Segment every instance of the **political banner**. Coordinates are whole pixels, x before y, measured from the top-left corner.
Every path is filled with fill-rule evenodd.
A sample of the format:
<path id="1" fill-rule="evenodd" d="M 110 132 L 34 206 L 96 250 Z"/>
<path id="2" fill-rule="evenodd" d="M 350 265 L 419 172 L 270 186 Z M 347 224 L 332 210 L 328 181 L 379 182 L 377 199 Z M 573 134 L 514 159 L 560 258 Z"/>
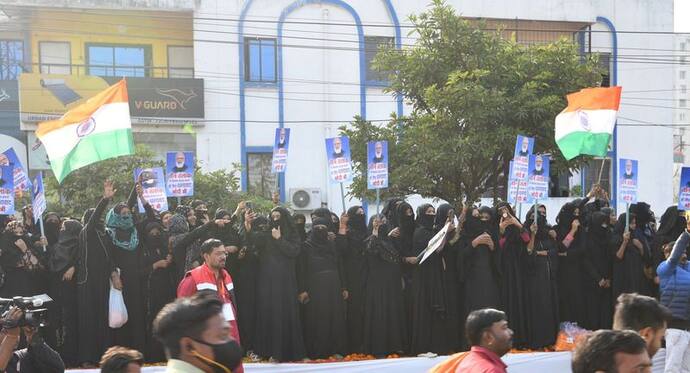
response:
<path id="1" fill-rule="evenodd" d="M 678 204 L 678 210 L 690 211 L 690 167 L 683 167 L 681 171 Z"/>
<path id="2" fill-rule="evenodd" d="M 14 199 L 15 199 L 13 170 L 13 167 L 8 165 L 4 166 L 0 165 L 0 215 L 11 215 L 15 213 Z"/>
<path id="3" fill-rule="evenodd" d="M 527 197 L 527 184 L 528 184 L 526 179 L 522 180 L 521 179 L 509 178 L 508 182 L 508 186 L 507 199 L 510 204 L 515 205 L 519 203 L 526 203 L 528 198 Z M 510 161 L 510 165 L 509 174 L 512 175 L 513 173 L 514 161 Z"/>
<path id="4" fill-rule="evenodd" d="M 529 158 L 532 154 L 534 146 L 534 138 L 518 135 L 517 138 L 515 147 L 513 163 L 514 163 L 510 176 L 513 179 L 526 181 L 528 174 Z"/>
<path id="5" fill-rule="evenodd" d="M 275 134 L 275 138 L 273 150 L 272 167 L 272 173 L 284 173 L 286 169 L 289 145 L 290 133 L 290 128 L 277 128 Z"/>
<path id="6" fill-rule="evenodd" d="M 14 149 L 15 148 L 9 148 L 4 152 L 0 154 L 0 166 L 11 166 L 13 174 L 13 184 L 16 191 L 20 191 L 27 190 L 31 185 L 29 178 L 25 170 Z"/>
<path id="7" fill-rule="evenodd" d="M 536 200 L 544 200 L 548 198 L 549 184 L 550 179 L 549 172 L 550 158 L 546 155 L 531 155 L 529 159 L 527 187 L 528 195 L 528 203 L 532 203 Z"/>
<path id="8" fill-rule="evenodd" d="M 194 152 L 167 152 L 166 163 L 166 186 L 167 196 L 172 197 L 185 197 L 194 195 Z"/>
<path id="9" fill-rule="evenodd" d="M 352 180 L 353 175 L 351 163 L 351 156 L 348 137 L 342 136 L 341 137 L 327 138 L 325 141 L 329 172 L 331 181 L 339 183 L 348 182 Z"/>
<path id="10" fill-rule="evenodd" d="M 150 205 L 153 208 L 158 211 L 163 211 L 168 210 L 168 206 L 163 169 L 160 167 L 143 169 L 137 168 L 134 171 L 134 181 L 141 183 L 143 191 L 143 196 Z M 145 212 L 144 206 L 142 205 L 141 201 L 138 201 L 138 206 L 141 213 Z"/>
<path id="11" fill-rule="evenodd" d="M 34 217 L 35 222 L 39 222 L 38 221 L 46 210 L 47 207 L 44 189 L 44 185 L 41 171 L 35 177 L 33 181 L 32 190 L 32 206 Z"/>
<path id="12" fill-rule="evenodd" d="M 626 204 L 632 204 L 637 203 L 638 185 L 638 161 L 629 159 L 620 159 L 619 161 L 618 190 L 619 202 Z"/>
<path id="13" fill-rule="evenodd" d="M 367 145 L 367 152 L 368 166 L 367 171 L 368 189 L 382 189 L 388 187 L 388 146 L 387 141 L 370 141 Z"/>

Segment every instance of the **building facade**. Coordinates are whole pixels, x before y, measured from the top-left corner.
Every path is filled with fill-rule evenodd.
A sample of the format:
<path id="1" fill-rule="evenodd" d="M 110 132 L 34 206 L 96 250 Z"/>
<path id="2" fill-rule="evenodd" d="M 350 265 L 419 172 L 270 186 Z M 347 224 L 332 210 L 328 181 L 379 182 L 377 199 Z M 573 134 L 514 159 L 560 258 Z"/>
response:
<path id="1" fill-rule="evenodd" d="M 340 185 L 329 182 L 324 139 L 338 135 L 338 128 L 349 123 L 356 114 L 377 124 L 389 120 L 391 112 L 401 116 L 410 112 L 403 101 L 383 92 L 387 83 L 370 65 L 379 46 L 386 43 L 402 49 L 415 43 L 408 16 L 428 10 L 429 0 L 82 0 L 0 0 L 1 24 L 11 25 L 0 39 L 3 63 L 0 80 L 17 80 L 19 72 L 27 72 L 27 95 L 38 92 L 51 99 L 36 97 L 45 107 L 21 108 L 21 133 L 0 123 L 4 135 L 7 130 L 32 149 L 36 146 L 30 134 L 41 114 L 58 114 L 60 84 L 86 87 L 79 95 L 124 75 L 143 93 L 138 104 L 152 109 L 134 114 L 135 141 L 148 144 L 159 154 L 174 150 L 194 150 L 203 170 L 233 169 L 240 164 L 242 190 L 267 196 L 277 189 L 283 200 L 293 203 L 293 196 L 308 194 L 312 200 L 304 209 L 326 205 L 340 212 Z M 640 199 L 649 202 L 658 213 L 673 202 L 674 129 L 657 124 L 674 123 L 680 116 L 657 99 L 673 89 L 677 72 L 672 64 L 654 64 L 656 58 L 679 48 L 673 34 L 673 0 L 557 0 L 487 1 L 447 0 L 461 15 L 511 30 L 519 43 L 546 43 L 566 36 L 580 45 L 581 53 L 598 53 L 606 71 L 601 84 L 624 86 L 616 136 L 607 159 L 595 161 L 577 177 L 585 190 L 596 180 L 603 161 L 605 184 L 615 179 L 617 158 L 639 159 Z M 271 154 L 276 128 L 291 128 L 287 172 L 278 176 L 271 173 Z M 178 105 L 193 93 L 202 110 L 173 110 L 161 114 L 160 105 Z M 554 194 L 561 196 L 569 193 L 574 178 L 556 177 Z M 29 161 L 34 170 L 46 166 L 37 152 Z M 155 96 L 175 89 L 182 94 L 167 100 Z M 84 83 L 100 76 L 104 82 Z M 612 197 L 616 196 L 615 185 L 610 185 Z"/>

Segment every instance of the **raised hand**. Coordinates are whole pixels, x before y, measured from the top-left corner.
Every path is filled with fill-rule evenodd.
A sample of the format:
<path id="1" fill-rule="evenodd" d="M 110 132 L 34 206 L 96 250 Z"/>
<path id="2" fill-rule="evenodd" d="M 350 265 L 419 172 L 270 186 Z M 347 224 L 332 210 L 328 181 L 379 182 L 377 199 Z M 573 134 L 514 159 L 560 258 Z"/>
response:
<path id="1" fill-rule="evenodd" d="M 114 185 L 113 181 L 109 180 L 105 180 L 103 188 L 104 190 L 103 194 L 103 198 L 108 199 L 112 199 L 117 191 L 117 189 L 114 189 Z"/>
<path id="2" fill-rule="evenodd" d="M 272 237 L 276 240 L 280 239 L 281 237 L 281 230 L 279 225 L 277 228 L 273 228 L 271 234 L 272 232 Z"/>

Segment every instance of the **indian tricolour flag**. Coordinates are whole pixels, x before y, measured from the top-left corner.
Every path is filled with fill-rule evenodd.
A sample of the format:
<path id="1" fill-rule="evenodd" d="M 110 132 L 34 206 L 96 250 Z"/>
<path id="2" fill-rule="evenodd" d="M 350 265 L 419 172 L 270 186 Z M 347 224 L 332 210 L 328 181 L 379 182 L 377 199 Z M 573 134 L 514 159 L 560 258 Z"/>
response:
<path id="1" fill-rule="evenodd" d="M 124 79 L 105 90 L 90 98 L 83 104 L 67 112 L 60 119 L 40 123 L 36 131 L 36 135 L 45 147 L 52 169 L 59 183 L 72 171 L 99 161 L 120 156 L 134 154 L 134 146 L 131 125 L 126 81 Z"/>
<path id="2" fill-rule="evenodd" d="M 569 160 L 579 155 L 605 156 L 613 134 L 620 102 L 622 87 L 611 87 L 609 88 L 587 88 L 567 96 L 568 106 L 555 119 L 555 140 L 565 158 Z"/>

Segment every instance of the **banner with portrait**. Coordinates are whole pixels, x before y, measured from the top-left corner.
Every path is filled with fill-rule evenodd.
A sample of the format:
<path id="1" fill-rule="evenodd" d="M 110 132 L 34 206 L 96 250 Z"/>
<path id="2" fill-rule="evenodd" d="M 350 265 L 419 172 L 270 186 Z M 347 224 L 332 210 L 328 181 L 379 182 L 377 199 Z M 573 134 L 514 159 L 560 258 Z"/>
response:
<path id="1" fill-rule="evenodd" d="M 194 176 L 195 168 L 193 152 L 185 152 L 180 151 L 176 152 L 168 152 L 166 159 L 166 184 L 167 196 L 172 197 L 185 197 L 194 195 Z"/>
<path id="2" fill-rule="evenodd" d="M 154 168 L 144 168 L 146 169 L 136 168 L 134 171 L 134 181 L 141 183 L 143 191 L 143 196 L 150 205 L 153 208 L 158 211 L 163 211 L 168 210 L 168 206 L 163 169 L 159 167 Z M 141 201 L 138 201 L 138 206 L 141 213 L 145 212 L 144 206 L 142 205 Z"/>

